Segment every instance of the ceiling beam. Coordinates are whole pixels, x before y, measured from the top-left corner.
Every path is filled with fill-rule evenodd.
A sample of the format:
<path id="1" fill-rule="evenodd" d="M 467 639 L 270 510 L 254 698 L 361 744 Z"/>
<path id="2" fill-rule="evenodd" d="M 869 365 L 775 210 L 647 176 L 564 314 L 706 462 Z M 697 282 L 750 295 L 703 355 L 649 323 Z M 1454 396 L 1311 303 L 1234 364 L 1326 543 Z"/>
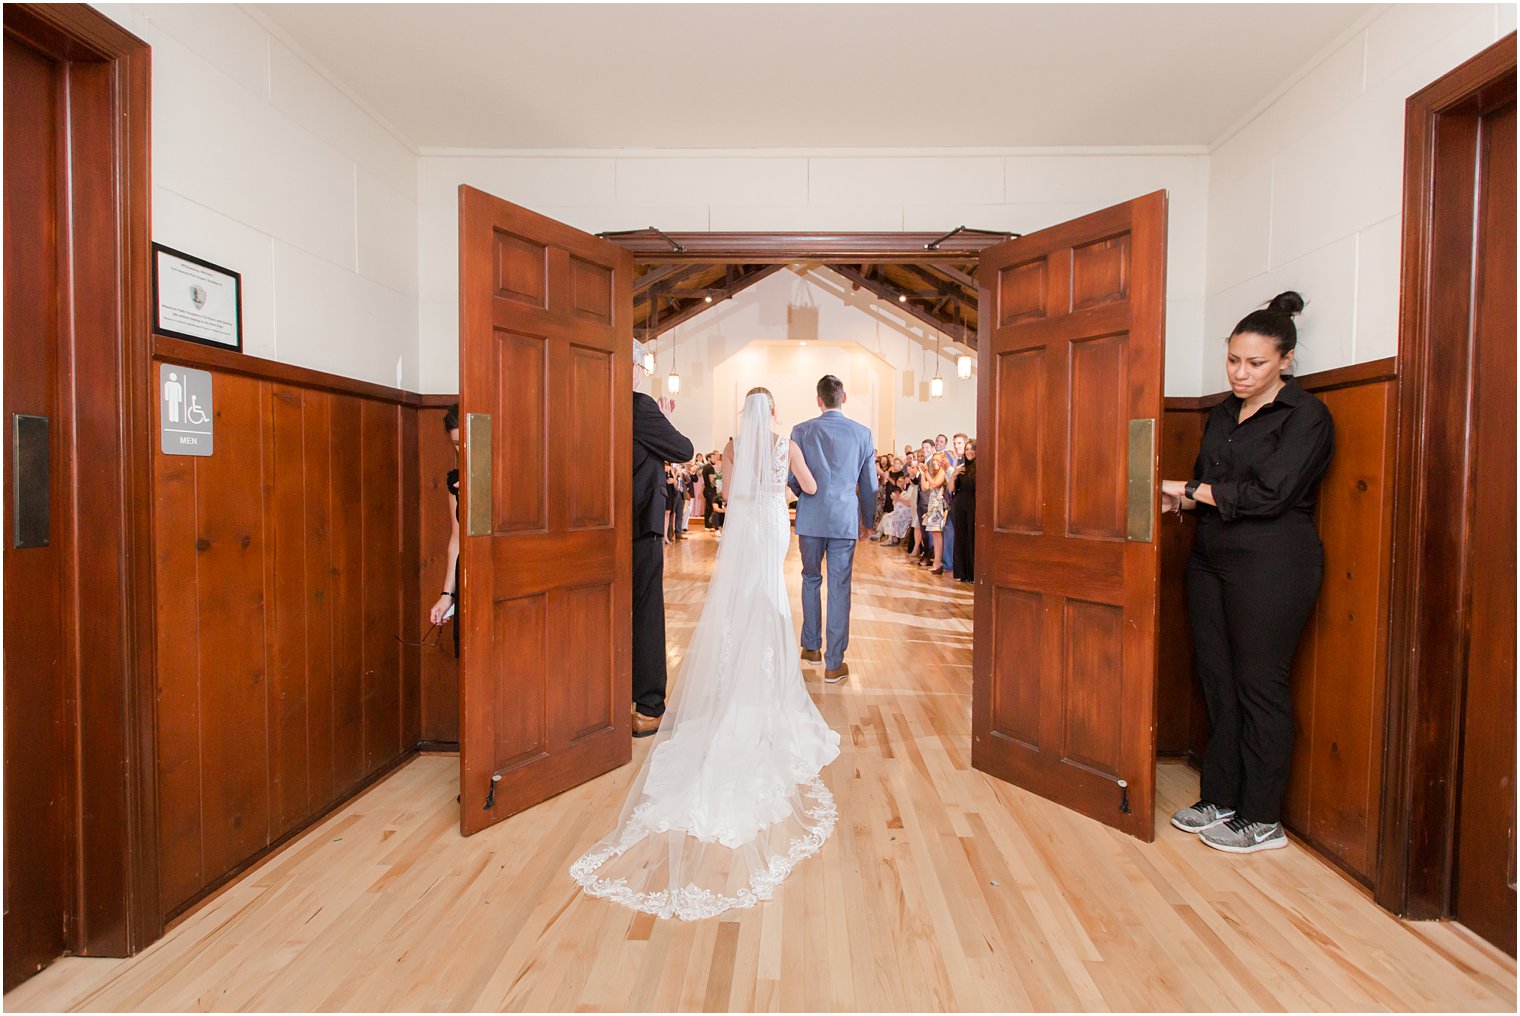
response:
<path id="1" fill-rule="evenodd" d="M 636 297 L 652 286 L 680 270 L 680 264 L 668 264 L 653 268 L 649 271 L 634 280 L 633 292 Z"/>
<path id="2" fill-rule="evenodd" d="M 708 304 L 705 299 L 698 299 L 667 317 L 662 315 L 657 325 L 650 327 L 647 323 L 640 330 L 642 339 L 647 340 L 691 319 L 705 311 L 715 308 L 723 302 L 785 267 L 783 264 L 763 264 L 751 266 L 751 271 L 736 277 L 731 285 L 721 290 L 711 289 L 702 291 L 714 293 L 714 302 Z"/>
<path id="3" fill-rule="evenodd" d="M 632 253 L 638 264 L 696 263 L 781 264 L 808 261 L 854 264 L 959 261 L 974 259 L 981 250 L 1005 239 L 1000 235 L 962 233 L 946 238 L 944 233 L 914 232 L 848 233 L 726 232 L 661 233 L 654 231 L 641 231 L 601 235 Z M 940 245 L 931 249 L 928 245 L 938 240 Z"/>
<path id="4" fill-rule="evenodd" d="M 947 338 L 975 349 L 977 341 L 973 332 L 957 323 L 944 320 L 912 303 L 899 300 L 903 292 L 884 280 L 867 278 L 856 265 L 831 264 L 829 268 L 851 282 L 868 291 L 944 334 Z"/>
<path id="5" fill-rule="evenodd" d="M 979 290 L 979 284 L 973 276 L 953 265 L 942 263 L 932 263 L 924 267 L 932 266 L 934 270 L 942 273 L 954 281 L 975 292 Z"/>

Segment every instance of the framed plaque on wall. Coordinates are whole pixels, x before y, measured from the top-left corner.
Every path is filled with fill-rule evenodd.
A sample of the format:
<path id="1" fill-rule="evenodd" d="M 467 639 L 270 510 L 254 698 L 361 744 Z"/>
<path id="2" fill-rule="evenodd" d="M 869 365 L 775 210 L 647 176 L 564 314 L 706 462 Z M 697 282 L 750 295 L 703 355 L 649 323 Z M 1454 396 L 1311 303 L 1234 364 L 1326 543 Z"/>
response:
<path id="1" fill-rule="evenodd" d="M 241 313 L 241 277 L 238 273 L 176 250 L 153 243 L 154 331 L 159 334 L 242 352 Z"/>

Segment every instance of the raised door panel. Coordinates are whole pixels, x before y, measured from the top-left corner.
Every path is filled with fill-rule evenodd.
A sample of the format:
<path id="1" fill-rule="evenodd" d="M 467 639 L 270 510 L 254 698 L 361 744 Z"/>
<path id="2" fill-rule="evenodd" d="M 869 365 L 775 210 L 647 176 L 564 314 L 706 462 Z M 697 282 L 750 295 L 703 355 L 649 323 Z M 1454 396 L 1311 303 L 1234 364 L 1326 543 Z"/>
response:
<path id="1" fill-rule="evenodd" d="M 1096 337 L 1072 343 L 1068 409 L 1069 457 L 1066 531 L 1068 536 L 1123 541 L 1126 533 L 1126 474 L 1128 415 L 1126 336 L 1121 334 Z"/>
<path id="2" fill-rule="evenodd" d="M 493 429 L 493 530 L 504 534 L 547 530 L 551 475 L 546 421 L 548 413 L 549 337 L 497 328 L 495 334 L 496 399 Z"/>
<path id="3" fill-rule="evenodd" d="M 997 354 L 995 362 L 995 426 L 1002 439 L 995 444 L 999 458 L 994 491 L 994 529 L 1038 534 L 1043 529 L 1044 477 L 1042 467 L 1046 402 L 1044 395 L 1046 352 L 1042 347 Z"/>

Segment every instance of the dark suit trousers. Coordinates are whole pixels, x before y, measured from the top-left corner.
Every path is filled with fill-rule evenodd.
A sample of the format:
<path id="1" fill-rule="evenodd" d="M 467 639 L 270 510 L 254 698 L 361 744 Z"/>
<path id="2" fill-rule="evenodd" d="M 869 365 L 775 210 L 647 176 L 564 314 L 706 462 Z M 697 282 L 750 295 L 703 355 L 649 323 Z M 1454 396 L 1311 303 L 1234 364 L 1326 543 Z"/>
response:
<path id="1" fill-rule="evenodd" d="M 632 567 L 632 680 L 633 700 L 639 712 L 649 717 L 658 717 L 664 714 L 667 682 L 665 620 L 663 597 L 663 545 L 660 535 L 641 535 L 633 540 Z"/>

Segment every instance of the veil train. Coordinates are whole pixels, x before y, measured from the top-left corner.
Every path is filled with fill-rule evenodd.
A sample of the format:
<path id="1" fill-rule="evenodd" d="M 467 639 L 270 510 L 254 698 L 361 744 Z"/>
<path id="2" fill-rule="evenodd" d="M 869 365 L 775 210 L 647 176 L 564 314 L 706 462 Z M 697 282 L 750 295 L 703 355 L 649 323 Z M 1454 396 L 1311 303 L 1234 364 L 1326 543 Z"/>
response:
<path id="1" fill-rule="evenodd" d="M 631 786 L 614 831 L 573 864 L 569 873 L 588 893 L 661 918 L 702 919 L 767 900 L 796 865 L 819 850 L 835 828 L 835 800 L 818 774 L 839 755 L 839 735 L 829 728 L 805 688 L 782 565 L 791 539 L 786 507 L 787 439 L 771 434 L 770 396 L 754 393 L 746 399 L 729 482 L 728 512 L 704 608 L 691 639 L 663 725 Z"/>

